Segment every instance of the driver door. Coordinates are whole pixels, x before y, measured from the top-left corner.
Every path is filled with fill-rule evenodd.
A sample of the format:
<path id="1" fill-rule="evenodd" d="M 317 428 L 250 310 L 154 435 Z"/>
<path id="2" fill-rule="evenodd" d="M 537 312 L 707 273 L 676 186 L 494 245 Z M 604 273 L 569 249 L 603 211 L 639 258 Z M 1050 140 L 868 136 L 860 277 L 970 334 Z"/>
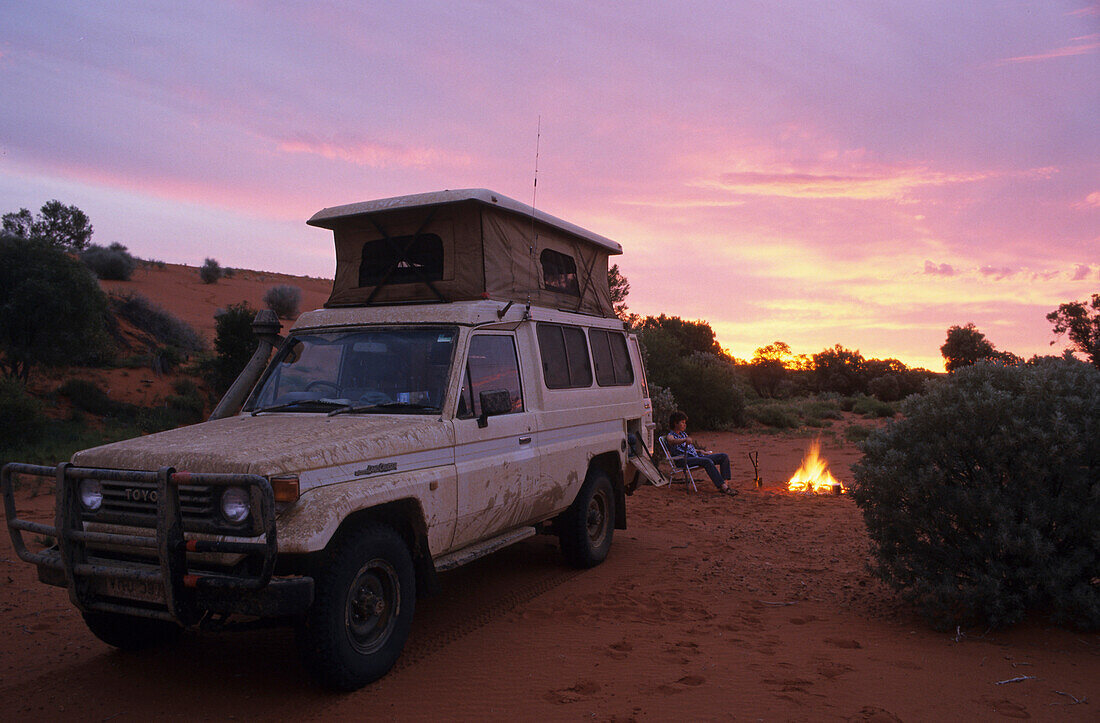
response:
<path id="1" fill-rule="evenodd" d="M 480 333 L 472 335 L 464 371 L 463 383 L 455 421 L 458 515 L 453 547 L 459 548 L 495 535 L 519 524 L 524 490 L 529 489 L 537 478 L 538 461 L 533 420 L 525 405 L 514 335 L 507 333 Z M 481 393 L 507 391 L 511 402 L 511 411 L 481 419 Z"/>

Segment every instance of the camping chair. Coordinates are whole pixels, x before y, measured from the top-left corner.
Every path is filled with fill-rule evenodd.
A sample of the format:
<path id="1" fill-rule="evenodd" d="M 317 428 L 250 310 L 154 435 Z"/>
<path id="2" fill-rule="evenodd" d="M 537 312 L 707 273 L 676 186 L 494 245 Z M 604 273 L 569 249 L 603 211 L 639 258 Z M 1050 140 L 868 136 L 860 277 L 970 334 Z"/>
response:
<path id="1" fill-rule="evenodd" d="M 671 466 L 670 481 L 676 481 L 677 474 L 682 475 L 685 485 L 690 485 L 691 490 L 698 491 L 695 481 L 692 474 L 692 470 L 701 468 L 701 465 L 687 463 L 686 459 L 686 455 L 672 455 L 669 450 L 663 435 L 658 437 L 658 442 L 665 457 Z"/>

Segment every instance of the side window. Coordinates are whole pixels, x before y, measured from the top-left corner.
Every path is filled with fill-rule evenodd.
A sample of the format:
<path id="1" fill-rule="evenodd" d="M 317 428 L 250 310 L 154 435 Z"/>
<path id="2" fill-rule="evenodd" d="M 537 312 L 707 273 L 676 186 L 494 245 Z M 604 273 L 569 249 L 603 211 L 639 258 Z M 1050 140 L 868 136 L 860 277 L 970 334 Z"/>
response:
<path id="1" fill-rule="evenodd" d="M 579 328 L 553 324 L 539 323 L 536 328 L 545 383 L 547 387 L 553 389 L 590 387 L 592 383 L 592 370 L 584 331 Z"/>
<path id="2" fill-rule="evenodd" d="M 607 330 L 591 329 L 589 333 L 597 381 L 600 386 L 633 385 L 634 377 L 624 334 Z"/>
<path id="3" fill-rule="evenodd" d="M 524 411 L 518 363 L 513 336 L 483 335 L 474 335 L 471 341 L 457 413 L 462 419 L 481 415 L 480 392 L 507 390 L 510 396 L 513 413 Z"/>
<path id="4" fill-rule="evenodd" d="M 576 296 L 580 295 L 578 283 L 576 263 L 572 256 L 546 248 L 539 254 L 543 273 L 544 285 L 546 289 Z"/>

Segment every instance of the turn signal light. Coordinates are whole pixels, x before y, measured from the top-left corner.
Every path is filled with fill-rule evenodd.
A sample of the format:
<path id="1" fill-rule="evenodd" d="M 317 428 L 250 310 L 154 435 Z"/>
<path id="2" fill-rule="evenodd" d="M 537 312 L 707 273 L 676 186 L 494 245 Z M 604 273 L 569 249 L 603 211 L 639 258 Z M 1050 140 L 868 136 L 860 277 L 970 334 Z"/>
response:
<path id="1" fill-rule="evenodd" d="M 299 478 L 296 474 L 283 476 L 271 477 L 270 481 L 276 503 L 292 503 L 297 501 L 300 497 L 299 484 Z"/>

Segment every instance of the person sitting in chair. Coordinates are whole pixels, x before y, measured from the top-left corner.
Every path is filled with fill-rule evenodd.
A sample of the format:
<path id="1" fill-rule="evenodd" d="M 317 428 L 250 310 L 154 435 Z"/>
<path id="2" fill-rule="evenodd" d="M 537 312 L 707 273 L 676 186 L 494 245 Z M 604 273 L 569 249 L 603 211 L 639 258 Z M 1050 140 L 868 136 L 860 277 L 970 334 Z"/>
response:
<path id="1" fill-rule="evenodd" d="M 677 410 L 670 415 L 669 423 L 670 431 L 664 438 L 674 455 L 684 455 L 687 465 L 703 467 L 718 490 L 725 495 L 735 496 L 738 492 L 729 486 L 728 482 L 731 478 L 729 455 L 697 448 L 695 440 L 687 434 L 686 429 L 688 418 L 683 412 Z"/>

